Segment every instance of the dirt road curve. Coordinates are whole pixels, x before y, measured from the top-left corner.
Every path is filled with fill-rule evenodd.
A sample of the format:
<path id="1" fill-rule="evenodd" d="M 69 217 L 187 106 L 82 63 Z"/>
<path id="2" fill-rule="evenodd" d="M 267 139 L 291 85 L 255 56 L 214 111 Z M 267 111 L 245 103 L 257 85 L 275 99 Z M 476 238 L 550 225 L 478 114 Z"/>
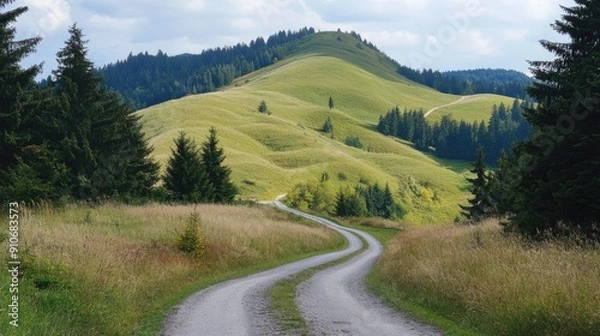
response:
<path id="1" fill-rule="evenodd" d="M 363 245 L 357 234 L 367 240 L 369 247 L 362 253 L 348 261 L 335 267 L 319 272 L 312 278 L 300 286 L 297 302 L 311 328 L 319 335 L 408 335 L 438 335 L 434 329 L 411 321 L 380 303 L 378 299 L 368 292 L 363 283 L 365 276 L 381 252 L 381 245 L 371 236 L 360 231 L 344 228 L 322 218 L 303 213 L 276 202 L 278 207 L 305 217 L 329 227 L 341 233 L 349 242 L 348 247 L 342 251 L 316 256 L 243 278 L 222 283 L 196 293 L 185 301 L 167 318 L 162 334 L 167 335 L 189 336 L 193 335 L 202 336 L 285 335 L 269 318 L 266 291 L 279 280 L 310 268 L 342 258 L 360 249 Z"/>

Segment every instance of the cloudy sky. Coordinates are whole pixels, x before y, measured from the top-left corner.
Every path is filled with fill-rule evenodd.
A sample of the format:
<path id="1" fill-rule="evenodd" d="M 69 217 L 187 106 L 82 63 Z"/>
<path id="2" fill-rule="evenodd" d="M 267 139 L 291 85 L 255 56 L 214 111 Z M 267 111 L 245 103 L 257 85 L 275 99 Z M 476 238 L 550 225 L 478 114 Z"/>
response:
<path id="1" fill-rule="evenodd" d="M 148 52 L 154 54 L 159 48 L 170 55 L 185 53 L 198 53 L 207 48 L 247 42 L 259 36 L 267 37 L 280 30 L 296 30 L 305 26 L 324 31 L 340 28 L 344 31 L 356 31 L 400 63 L 415 68 L 430 68 L 444 70 L 479 68 L 507 68 L 527 72 L 527 60 L 551 59 L 551 55 L 538 45 L 540 39 L 559 41 L 564 39 L 553 31 L 549 24 L 561 16 L 560 5 L 573 6 L 572 0 L 283 0 L 39 0 L 18 0 L 10 6 L 28 6 L 30 10 L 19 18 L 17 28 L 19 38 L 41 35 L 44 39 L 36 54 L 29 57 L 25 64 L 45 62 L 44 71 L 46 76 L 56 66 L 55 55 L 68 37 L 67 27 L 75 22 L 82 28 L 89 42 L 89 57 L 98 66 L 124 59 L 129 53 Z"/>

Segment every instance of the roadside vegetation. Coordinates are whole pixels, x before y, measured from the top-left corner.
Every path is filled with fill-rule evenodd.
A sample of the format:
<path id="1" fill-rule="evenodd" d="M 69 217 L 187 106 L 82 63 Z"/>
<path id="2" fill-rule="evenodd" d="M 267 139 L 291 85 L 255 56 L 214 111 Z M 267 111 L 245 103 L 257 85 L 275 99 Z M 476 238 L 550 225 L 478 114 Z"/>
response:
<path id="1" fill-rule="evenodd" d="M 159 333 L 164 318 L 172 306 L 199 289 L 223 280 L 248 274 L 320 252 L 342 248 L 344 240 L 333 232 L 321 226 L 269 207 L 250 207 L 215 205 L 179 206 L 158 205 L 132 206 L 106 204 L 95 207 L 71 205 L 61 209 L 41 206 L 26 212 L 21 220 L 21 256 L 22 264 L 19 291 L 20 316 L 18 329 L 1 322 L 0 335 L 155 335 Z M 0 277 L 0 301 L 9 302 L 7 285 L 10 281 L 8 272 L 1 272 Z M 4 261 L 8 259 L 7 250 L 1 249 L 0 259 Z M 0 310 L 6 316 L 6 307 Z"/>
<path id="2" fill-rule="evenodd" d="M 600 327 L 600 285 L 600 249 L 579 247 L 576 241 L 557 241 L 551 240 L 541 243 L 530 243 L 515 235 L 505 235 L 497 221 L 491 220 L 480 226 L 410 227 L 390 240 L 385 251 L 368 280 L 370 287 L 396 308 L 409 312 L 428 322 L 439 325 L 451 335 L 596 335 Z"/>

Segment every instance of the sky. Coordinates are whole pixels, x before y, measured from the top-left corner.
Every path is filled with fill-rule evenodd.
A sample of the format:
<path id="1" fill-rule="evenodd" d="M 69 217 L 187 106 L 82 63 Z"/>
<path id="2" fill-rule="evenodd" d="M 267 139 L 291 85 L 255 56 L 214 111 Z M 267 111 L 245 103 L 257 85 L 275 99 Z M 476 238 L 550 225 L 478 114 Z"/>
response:
<path id="1" fill-rule="evenodd" d="M 550 60 L 553 56 L 540 46 L 539 40 L 565 41 L 565 37 L 557 34 L 550 25 L 562 15 L 561 5 L 569 7 L 575 3 L 571 0 L 298 0 L 67 0 L 18 0 L 2 11 L 18 6 L 27 6 L 30 10 L 18 18 L 16 25 L 18 38 L 41 36 L 44 40 L 38 45 L 37 52 L 23 61 L 23 66 L 44 62 L 44 78 L 56 67 L 56 55 L 68 38 L 68 27 L 76 22 L 89 40 L 89 57 L 97 67 L 124 59 L 131 53 L 148 52 L 155 55 L 159 49 L 170 55 L 185 53 L 200 53 L 203 49 L 249 42 L 259 36 L 266 38 L 280 30 L 297 30 L 306 26 L 322 31 L 338 30 L 355 31 L 401 64 L 417 69 L 428 68 L 441 71 L 480 68 L 499 68 L 512 69 L 528 73 L 528 60 Z"/>

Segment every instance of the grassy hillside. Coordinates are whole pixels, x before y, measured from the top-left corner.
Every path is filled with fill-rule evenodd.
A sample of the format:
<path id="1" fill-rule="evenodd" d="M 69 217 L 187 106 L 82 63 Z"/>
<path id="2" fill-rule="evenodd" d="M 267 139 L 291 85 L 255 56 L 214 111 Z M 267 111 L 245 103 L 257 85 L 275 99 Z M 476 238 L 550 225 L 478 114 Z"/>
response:
<path id="1" fill-rule="evenodd" d="M 155 149 L 155 156 L 161 163 L 165 163 L 178 131 L 184 129 L 199 142 L 204 139 L 210 126 L 216 127 L 227 156 L 226 162 L 233 170 L 233 180 L 240 188 L 242 197 L 268 199 L 289 191 L 297 183 L 319 178 L 326 171 L 336 184 L 354 185 L 362 181 L 389 183 L 410 212 L 405 220 L 412 222 L 443 222 L 452 220 L 458 213 L 456 204 L 465 199 L 465 182 L 460 173 L 447 169 L 440 163 L 402 143 L 372 131 L 380 116 L 397 105 L 403 108 L 422 108 L 426 110 L 457 101 L 460 97 L 440 93 L 409 81 L 393 72 L 393 64 L 383 55 L 347 36 L 334 33 L 324 33 L 308 37 L 301 43 L 295 56 L 239 79 L 231 86 L 215 93 L 192 96 L 162 104 L 140 111 L 145 131 Z M 358 136 L 365 147 L 362 151 L 342 144 L 347 136 Z M 320 128 L 328 117 L 332 119 L 335 136 L 319 133 Z M 266 101 L 271 115 L 257 113 L 257 107 L 262 100 Z M 328 102 L 330 95 L 335 103 L 335 108 L 329 111 Z M 342 172 L 348 179 L 337 180 Z"/>
<path id="2" fill-rule="evenodd" d="M 479 122 L 482 121 L 488 122 L 490 118 L 491 112 L 494 105 L 498 106 L 502 103 L 508 107 L 512 106 L 514 98 L 489 94 L 479 94 L 481 95 L 466 96 L 463 100 L 449 106 L 438 109 L 433 112 L 428 116 L 428 120 L 432 123 L 441 120 L 443 115 L 447 114 L 451 115 L 454 119 L 461 120 L 465 120 L 471 123 L 475 121 Z"/>

